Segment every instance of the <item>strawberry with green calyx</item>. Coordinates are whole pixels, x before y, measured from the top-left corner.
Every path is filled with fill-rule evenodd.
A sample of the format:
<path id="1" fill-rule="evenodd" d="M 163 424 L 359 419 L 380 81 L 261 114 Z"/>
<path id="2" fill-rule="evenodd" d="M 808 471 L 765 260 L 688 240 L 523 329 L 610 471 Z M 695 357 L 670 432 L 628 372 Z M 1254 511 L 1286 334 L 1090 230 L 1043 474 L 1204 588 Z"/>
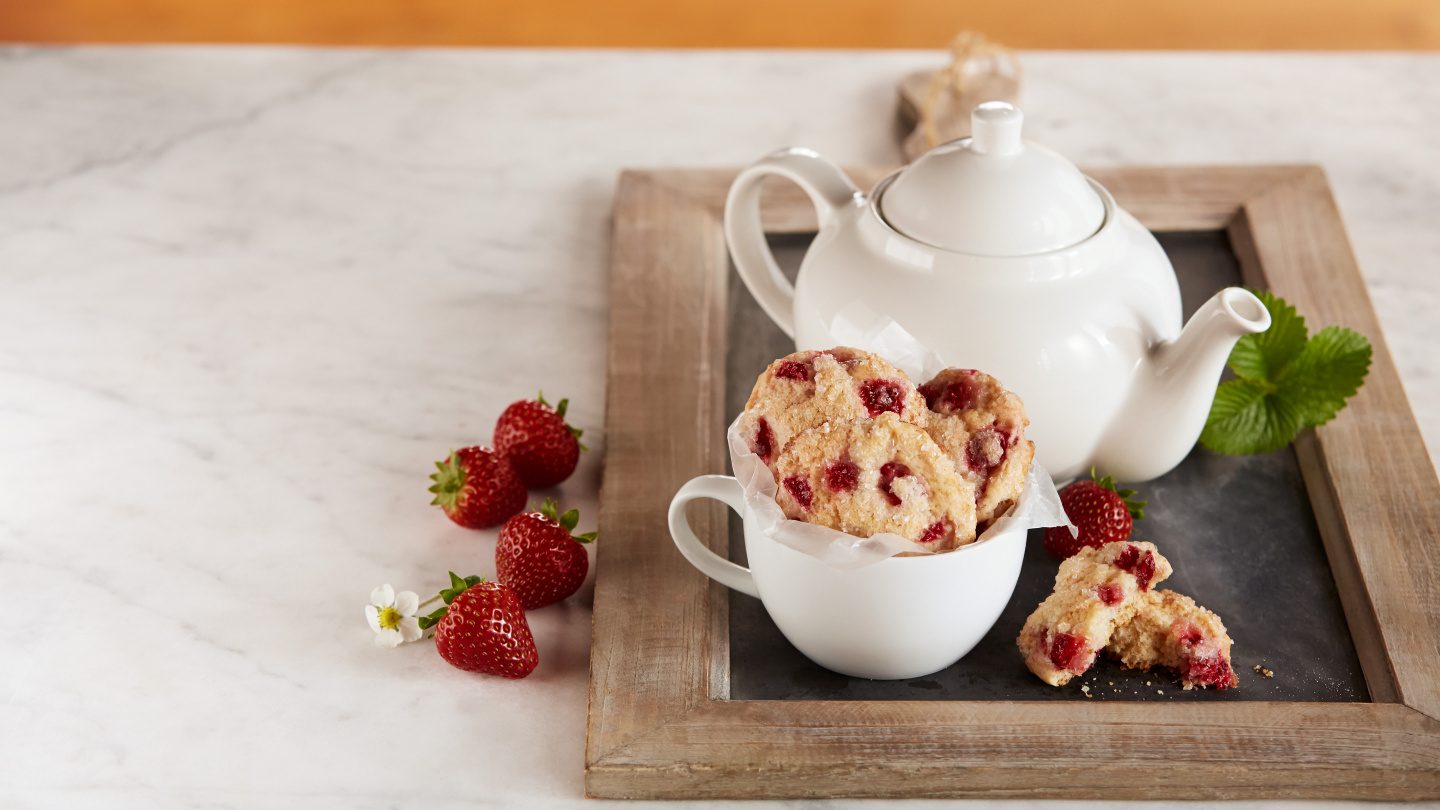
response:
<path id="1" fill-rule="evenodd" d="M 1119 489 L 1110 475 L 1098 479 L 1093 467 L 1090 479 L 1073 482 L 1061 491 L 1060 498 L 1067 515 L 1079 532 L 1073 536 L 1068 526 L 1050 527 L 1045 530 L 1044 545 L 1051 554 L 1063 561 L 1086 547 L 1098 547 L 1107 543 L 1129 540 L 1134 521 L 1143 518 L 1146 502 L 1132 499 L 1136 492 L 1132 489 Z"/>
<path id="2" fill-rule="evenodd" d="M 588 572 L 588 556 L 583 546 L 594 541 L 597 533 L 571 534 L 579 521 L 579 510 L 571 509 L 560 515 L 555 500 L 547 499 L 537 511 L 514 516 L 502 527 L 496 547 L 496 578 L 511 587 L 527 610 L 541 607 L 561 601 L 576 592 L 583 583 Z"/>
<path id="3" fill-rule="evenodd" d="M 522 482 L 530 488 L 544 488 L 557 485 L 569 477 L 577 465 L 580 452 L 586 449 L 579 441 L 583 431 L 567 424 L 564 418 L 568 405 L 568 399 L 562 399 L 554 408 L 546 401 L 542 391 L 535 400 L 520 400 L 509 405 L 497 419 L 493 437 L 495 448 L 513 464 Z"/>
<path id="4" fill-rule="evenodd" d="M 1208 449 L 1225 454 L 1250 454 L 1274 451 L 1291 443 L 1302 429 L 1325 424 L 1336 416 L 1364 383 L 1374 353 L 1366 337 L 1348 328 L 1329 326 L 1310 336 L 1305 320 L 1292 305 L 1266 291 L 1255 292 L 1271 316 L 1271 327 L 1264 332 L 1244 336 L 1236 343 L 1227 362 L 1235 377 L 1220 383 L 1199 442 Z"/>
<path id="5" fill-rule="evenodd" d="M 506 458 L 488 448 L 475 446 L 455 450 L 443 461 L 436 462 L 437 472 L 431 475 L 433 485 L 428 489 L 435 496 L 431 503 L 438 506 L 457 524 L 469 528 L 484 528 L 497 525 L 524 508 L 527 495 L 514 467 Z"/>
<path id="6" fill-rule="evenodd" d="M 538 652 L 522 606 L 514 592 L 503 583 L 489 582 L 478 576 L 461 577 L 450 571 L 450 586 L 438 594 L 446 605 L 419 619 L 421 630 L 434 626 L 437 651 L 446 661 L 459 669 L 517 679 L 527 677 L 538 666 Z"/>

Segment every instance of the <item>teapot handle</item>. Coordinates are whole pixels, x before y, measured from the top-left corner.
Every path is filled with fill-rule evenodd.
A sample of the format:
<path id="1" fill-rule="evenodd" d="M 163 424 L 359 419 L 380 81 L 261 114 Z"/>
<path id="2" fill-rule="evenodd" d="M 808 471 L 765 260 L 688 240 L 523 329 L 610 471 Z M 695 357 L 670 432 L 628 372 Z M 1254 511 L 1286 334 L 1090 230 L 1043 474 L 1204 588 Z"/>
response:
<path id="1" fill-rule="evenodd" d="M 773 153 L 742 171 L 730 187 L 725 207 L 724 230 L 730 253 L 741 279 L 769 317 L 789 336 L 794 337 L 793 286 L 781 271 L 765 239 L 760 214 L 761 183 L 766 175 L 775 174 L 785 177 L 800 186 L 810 198 L 817 211 L 819 225 L 822 230 L 832 221 L 836 210 L 863 200 L 864 196 L 837 166 L 808 149 L 792 148 Z"/>

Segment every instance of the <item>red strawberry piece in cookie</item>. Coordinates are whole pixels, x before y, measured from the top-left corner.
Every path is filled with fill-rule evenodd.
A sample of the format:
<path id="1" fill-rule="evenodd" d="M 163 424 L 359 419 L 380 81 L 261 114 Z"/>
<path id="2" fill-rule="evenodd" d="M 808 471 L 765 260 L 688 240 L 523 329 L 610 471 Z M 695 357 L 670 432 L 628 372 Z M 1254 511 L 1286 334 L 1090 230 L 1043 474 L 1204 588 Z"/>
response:
<path id="1" fill-rule="evenodd" d="M 1148 590 L 1154 576 L 1156 567 L 1155 557 L 1152 552 L 1143 550 L 1136 544 L 1127 544 L 1116 556 L 1113 563 L 1116 567 L 1128 572 L 1135 577 L 1138 587 L 1143 591 Z"/>

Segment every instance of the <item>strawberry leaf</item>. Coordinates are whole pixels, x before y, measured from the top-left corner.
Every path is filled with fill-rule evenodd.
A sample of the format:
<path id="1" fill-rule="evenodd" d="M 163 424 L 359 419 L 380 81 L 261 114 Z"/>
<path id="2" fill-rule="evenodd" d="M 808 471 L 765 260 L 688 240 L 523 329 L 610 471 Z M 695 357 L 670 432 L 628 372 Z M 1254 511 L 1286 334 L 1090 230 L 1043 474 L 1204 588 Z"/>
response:
<path id="1" fill-rule="evenodd" d="M 557 415 L 564 417 L 568 408 L 568 398 L 564 399 L 561 399 L 555 408 Z"/>
<path id="2" fill-rule="evenodd" d="M 1301 354 L 1306 345 L 1307 331 L 1305 320 L 1291 305 L 1267 291 L 1256 291 L 1257 295 L 1271 315 L 1271 326 L 1266 331 L 1241 337 L 1232 350 L 1228 364 L 1238 378 L 1250 380 L 1272 380 Z"/>
<path id="3" fill-rule="evenodd" d="M 472 575 L 462 578 L 450 570 L 449 574 L 450 586 L 440 591 L 438 595 L 447 606 L 452 603 L 454 599 L 475 585 L 485 580 L 482 576 Z M 437 611 L 443 615 L 444 608 Z"/>
<path id="4" fill-rule="evenodd" d="M 1200 438 L 1201 444 L 1214 451 L 1231 455 L 1271 452 L 1289 444 L 1303 426 L 1301 414 L 1288 399 L 1278 396 L 1274 386 L 1267 381 L 1234 379 L 1222 383 L 1217 390 L 1212 408 Z"/>
<path id="5" fill-rule="evenodd" d="M 1281 394 L 1291 402 L 1307 426 L 1323 425 L 1333 419 L 1364 382 L 1372 360 L 1373 348 L 1364 336 L 1350 329 L 1332 326 L 1323 329 L 1311 338 L 1301 353 L 1277 379 Z"/>
<path id="6" fill-rule="evenodd" d="M 578 535 L 572 535 L 574 539 L 583 544 L 593 543 L 598 538 L 598 532 L 590 532 Z"/>
<path id="7" fill-rule="evenodd" d="M 573 530 L 578 525 L 579 513 L 577 509 L 570 509 L 563 514 L 559 520 L 560 525 L 568 532 Z"/>
<path id="8" fill-rule="evenodd" d="M 1324 424 L 1334 418 L 1361 386 L 1368 373 L 1374 350 L 1362 334 L 1342 327 L 1329 326 L 1307 338 L 1304 319 L 1283 299 L 1268 293 L 1258 293 L 1273 318 L 1269 331 L 1240 339 L 1228 361 L 1237 378 L 1220 383 L 1199 443 L 1212 450 L 1229 454 L 1268 453 L 1290 444 L 1303 428 Z"/>

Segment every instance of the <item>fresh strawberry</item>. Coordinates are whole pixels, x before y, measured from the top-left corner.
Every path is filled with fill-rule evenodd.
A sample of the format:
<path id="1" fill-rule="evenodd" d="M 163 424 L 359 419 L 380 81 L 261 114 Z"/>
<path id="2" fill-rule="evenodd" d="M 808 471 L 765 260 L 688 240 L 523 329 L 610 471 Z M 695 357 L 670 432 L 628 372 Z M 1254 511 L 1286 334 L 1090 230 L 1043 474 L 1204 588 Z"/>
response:
<path id="1" fill-rule="evenodd" d="M 482 528 L 497 525 L 524 509 L 527 493 L 511 462 L 486 447 L 466 447 L 455 451 L 444 461 L 435 462 L 439 470 L 430 477 L 435 483 L 428 490 L 436 495 L 431 504 L 438 505 L 455 523 L 468 528 Z"/>
<path id="2" fill-rule="evenodd" d="M 517 679 L 527 677 L 538 666 L 538 652 L 520 601 L 509 587 L 499 582 L 487 582 L 476 576 L 461 578 L 450 572 L 451 586 L 439 593 L 447 605 L 420 619 L 421 628 L 435 627 L 436 648 L 442 658 L 459 669 Z"/>
<path id="3" fill-rule="evenodd" d="M 1098 547 L 1106 543 L 1127 540 L 1130 536 L 1134 521 L 1143 518 L 1146 502 L 1132 500 L 1135 490 L 1117 488 L 1111 476 L 1096 478 L 1092 468 L 1090 480 L 1077 481 L 1064 488 L 1059 495 L 1067 515 L 1079 530 L 1078 536 L 1072 536 L 1069 528 L 1064 526 L 1046 528 L 1044 538 L 1044 545 L 1051 554 L 1060 559 L 1068 558 L 1086 547 Z"/>
<path id="4" fill-rule="evenodd" d="M 509 519 L 502 528 L 496 548 L 496 577 L 515 591 L 522 605 L 528 610 L 559 602 L 577 591 L 584 581 L 588 570 L 588 557 L 582 545 L 595 541 L 596 533 L 571 535 L 579 519 L 578 511 L 573 509 L 559 516 L 556 502 L 547 499 L 539 511 L 517 515 Z"/>
<path id="5" fill-rule="evenodd" d="M 583 446 L 578 440 L 583 431 L 569 426 L 564 419 L 569 400 L 563 399 L 553 408 L 546 402 L 542 394 L 535 400 L 515 401 L 503 411 L 495 425 L 493 439 L 496 450 L 511 461 L 524 485 L 533 488 L 551 487 L 563 481 L 573 473 Z"/>

